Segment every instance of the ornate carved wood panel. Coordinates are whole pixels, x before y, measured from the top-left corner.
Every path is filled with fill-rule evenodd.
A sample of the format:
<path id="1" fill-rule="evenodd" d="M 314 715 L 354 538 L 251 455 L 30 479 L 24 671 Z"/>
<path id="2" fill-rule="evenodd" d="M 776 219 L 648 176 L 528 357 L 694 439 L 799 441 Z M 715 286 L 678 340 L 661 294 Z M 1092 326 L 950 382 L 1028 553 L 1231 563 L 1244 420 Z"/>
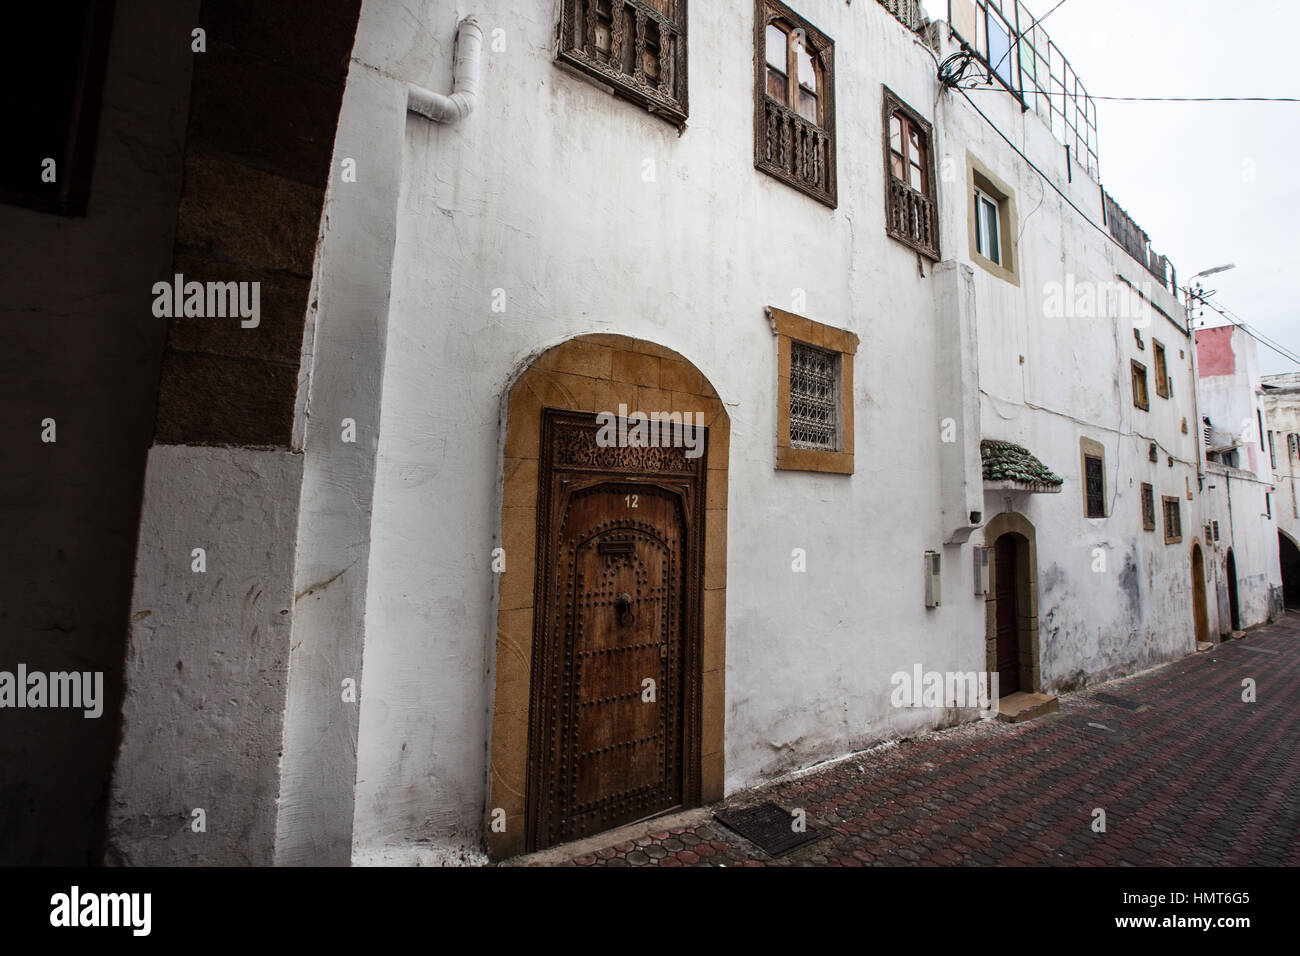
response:
<path id="1" fill-rule="evenodd" d="M 682 447 L 601 447 L 594 415 L 546 409 L 543 413 L 539 501 L 537 594 L 531 696 L 527 808 L 530 850 L 553 845 L 699 801 L 700 693 L 700 624 L 705 457 L 687 458 Z"/>
<path id="2" fill-rule="evenodd" d="M 687 0 L 562 0 L 557 59 L 604 84 L 609 84 L 614 92 L 679 125 L 684 125 L 688 115 L 687 72 Z"/>

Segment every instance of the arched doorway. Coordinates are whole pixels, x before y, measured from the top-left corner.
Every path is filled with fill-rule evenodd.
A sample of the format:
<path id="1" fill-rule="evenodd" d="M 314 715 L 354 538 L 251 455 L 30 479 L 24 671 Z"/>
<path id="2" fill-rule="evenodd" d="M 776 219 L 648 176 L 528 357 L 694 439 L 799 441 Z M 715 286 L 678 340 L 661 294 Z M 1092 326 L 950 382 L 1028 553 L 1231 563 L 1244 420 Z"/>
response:
<path id="1" fill-rule="evenodd" d="M 990 548 L 990 587 L 986 599 L 986 667 L 989 673 L 998 675 L 998 693 L 1001 698 L 1017 692 L 1037 692 L 1042 684 L 1038 638 L 1036 531 L 1031 522 L 1019 513 L 1005 512 L 991 519 L 984 529 L 984 541 Z"/>
<path id="2" fill-rule="evenodd" d="M 1231 630 L 1235 632 L 1240 630 L 1240 619 L 1238 593 L 1238 585 L 1235 558 L 1233 551 L 1228 549 L 1226 559 L 1226 571 Z"/>
<path id="3" fill-rule="evenodd" d="M 1279 555 L 1284 593 L 1284 604 L 1289 609 L 1300 609 L 1300 548 L 1286 533 L 1279 531 Z"/>
<path id="4" fill-rule="evenodd" d="M 1209 633 L 1206 603 L 1206 588 L 1203 557 L 1199 543 L 1194 543 L 1191 554 L 1192 594 L 1195 640 L 1199 643 L 1209 643 Z"/>
<path id="5" fill-rule="evenodd" d="M 713 387 L 694 365 L 669 348 L 623 336 L 600 334 L 573 338 L 537 356 L 509 389 L 505 410 L 500 543 L 506 557 L 497 579 L 497 630 L 486 827 L 489 854 L 494 860 L 550 846 L 659 813 L 714 801 L 723 797 L 726 548 L 729 418 Z M 638 412 L 668 419 L 632 440 Z M 706 433 L 694 448 L 684 438 L 681 423 L 702 424 Z M 610 419 L 626 427 L 603 432 Z"/>

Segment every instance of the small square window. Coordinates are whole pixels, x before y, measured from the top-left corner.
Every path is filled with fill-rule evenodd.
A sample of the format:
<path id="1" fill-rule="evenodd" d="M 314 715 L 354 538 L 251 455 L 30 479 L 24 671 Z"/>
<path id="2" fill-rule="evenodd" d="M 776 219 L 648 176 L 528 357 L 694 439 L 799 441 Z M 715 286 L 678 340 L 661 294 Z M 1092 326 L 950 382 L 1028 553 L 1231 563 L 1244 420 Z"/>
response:
<path id="1" fill-rule="evenodd" d="M 977 187 L 975 193 L 976 215 L 976 231 L 977 251 L 995 264 L 1001 265 L 1001 234 L 999 226 L 998 203 Z"/>
<path id="2" fill-rule="evenodd" d="M 767 310 L 778 345 L 777 469 L 853 474 L 852 359 L 859 343 L 855 334 L 774 308 Z"/>
<path id="3" fill-rule="evenodd" d="M 1169 382 L 1168 378 L 1165 347 L 1160 342 L 1153 340 L 1154 359 L 1155 369 L 1155 389 L 1158 396 L 1166 399 L 1170 397 Z"/>
<path id="4" fill-rule="evenodd" d="M 1147 367 L 1135 360 L 1131 362 L 1133 396 L 1134 406 L 1142 410 L 1149 410 L 1149 399 L 1147 381 Z"/>
<path id="5" fill-rule="evenodd" d="M 840 451 L 838 406 L 839 398 L 839 355 L 798 341 L 791 342 L 790 394 L 790 445 L 794 448 L 810 448 L 832 451 Z"/>
<path id="6" fill-rule="evenodd" d="M 967 155 L 968 179 L 968 223 L 970 256 L 973 262 L 994 275 L 1014 285 L 1019 285 L 1016 244 L 1016 207 L 1012 190 L 1000 180 L 969 151 Z"/>
<path id="7" fill-rule="evenodd" d="M 1089 518 L 1106 518 L 1105 503 L 1105 492 L 1104 463 L 1101 457 L 1090 455 L 1084 455 L 1085 471 L 1086 515 Z"/>
<path id="8" fill-rule="evenodd" d="M 1155 510 L 1153 486 L 1144 482 L 1141 486 L 1143 529 L 1149 531 L 1154 531 L 1156 527 L 1156 514 Z"/>
<path id="9" fill-rule="evenodd" d="M 1179 499 L 1175 497 L 1164 496 L 1162 499 L 1164 516 L 1164 535 L 1165 543 L 1177 543 L 1181 541 L 1181 508 Z"/>

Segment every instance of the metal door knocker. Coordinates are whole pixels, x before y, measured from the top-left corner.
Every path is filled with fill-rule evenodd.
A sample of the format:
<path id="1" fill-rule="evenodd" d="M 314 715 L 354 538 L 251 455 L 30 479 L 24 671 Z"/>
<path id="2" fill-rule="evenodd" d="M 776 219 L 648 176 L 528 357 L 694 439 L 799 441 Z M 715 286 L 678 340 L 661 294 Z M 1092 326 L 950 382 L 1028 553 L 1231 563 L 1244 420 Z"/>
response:
<path id="1" fill-rule="evenodd" d="M 614 603 L 619 622 L 622 626 L 630 626 L 634 621 L 634 615 L 632 609 L 632 598 L 630 594 L 623 592 L 617 595 Z"/>

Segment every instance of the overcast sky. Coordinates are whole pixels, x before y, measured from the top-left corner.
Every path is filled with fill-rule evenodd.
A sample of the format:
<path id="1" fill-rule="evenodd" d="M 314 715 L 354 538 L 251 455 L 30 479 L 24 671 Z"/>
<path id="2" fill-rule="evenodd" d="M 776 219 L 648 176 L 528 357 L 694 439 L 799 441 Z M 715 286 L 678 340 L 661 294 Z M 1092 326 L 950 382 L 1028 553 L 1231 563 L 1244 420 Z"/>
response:
<path id="1" fill-rule="evenodd" d="M 1181 286 L 1195 272 L 1233 262 L 1237 269 L 1202 281 L 1220 293 L 1214 299 L 1265 335 L 1300 354 L 1300 308 L 1291 284 L 1300 272 L 1300 182 L 1294 169 L 1300 158 L 1300 104 L 1205 103 L 1122 103 L 1097 101 L 1101 184 L 1150 236 L 1154 250 L 1172 257 Z M 1042 23 L 1092 96 L 1300 96 L 1295 47 L 1300 40 L 1300 1 L 1283 0 L 1067 0 Z M 1300 370 L 1300 366 L 1261 345 L 1257 346 L 1263 374 Z M 1058 0 L 1023 0 L 1034 17 L 1050 11 Z M 930 15 L 946 18 L 947 0 L 922 0 Z M 1206 309 L 1207 325 L 1225 324 L 1219 316 Z"/>

